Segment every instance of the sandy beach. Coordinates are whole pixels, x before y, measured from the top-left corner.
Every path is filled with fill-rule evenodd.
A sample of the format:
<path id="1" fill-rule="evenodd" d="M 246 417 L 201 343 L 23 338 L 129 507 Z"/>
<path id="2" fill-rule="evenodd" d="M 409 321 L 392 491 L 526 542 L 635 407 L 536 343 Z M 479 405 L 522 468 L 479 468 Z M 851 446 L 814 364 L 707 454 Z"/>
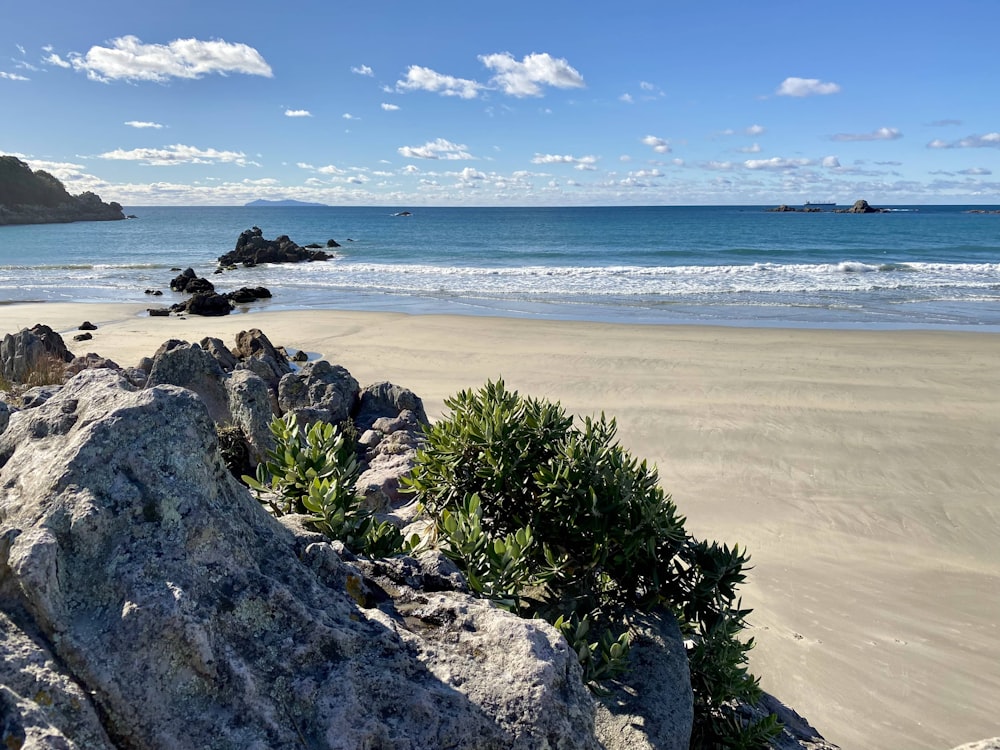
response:
<path id="1" fill-rule="evenodd" d="M 243 314 L 219 318 L 149 318 L 141 305 L 47 304 L 0 306 L 0 335 L 43 322 L 59 332 L 76 355 L 94 351 L 127 367 L 172 338 L 195 341 L 211 334 L 231 344 L 237 331 L 258 327 L 276 344 L 309 352 L 346 367 L 363 384 L 389 379 L 421 395 L 432 418 L 442 415 L 446 396 L 498 376 L 523 393 L 558 400 L 576 415 L 604 412 L 617 418 L 623 445 L 654 463 L 694 534 L 748 547 L 754 567 L 743 590 L 744 604 L 754 608 L 752 667 L 766 689 L 806 717 L 826 738 L 848 750 L 940 750 L 1000 733 L 1000 394 L 1000 334 L 954 332 L 799 330 L 748 328 L 637 326 L 516 319 L 315 311 Z M 99 326 L 90 342 L 71 340 L 84 319 Z"/>

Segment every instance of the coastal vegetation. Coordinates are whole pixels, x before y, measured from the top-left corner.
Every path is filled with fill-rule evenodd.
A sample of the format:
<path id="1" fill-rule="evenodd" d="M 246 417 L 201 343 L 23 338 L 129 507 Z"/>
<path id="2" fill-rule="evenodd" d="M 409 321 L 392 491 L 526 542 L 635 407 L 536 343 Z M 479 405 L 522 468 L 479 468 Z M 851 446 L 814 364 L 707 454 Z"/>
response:
<path id="1" fill-rule="evenodd" d="M 33 171 L 26 163 L 15 157 L 0 155 L 0 225 L 13 224 L 63 223 L 76 221 L 117 220 L 126 218 L 119 203 L 103 203 L 99 196 L 91 192 L 85 192 L 76 196 L 71 195 L 57 178 L 42 170 Z"/>
<path id="2" fill-rule="evenodd" d="M 435 547 L 458 564 L 474 593 L 522 617 L 546 619 L 563 634 L 582 666 L 585 680 L 597 695 L 628 668 L 630 617 L 640 612 L 674 616 L 680 624 L 688 654 L 695 709 L 691 747 L 764 748 L 781 727 L 773 714 L 754 722 L 740 710 L 761 698 L 758 680 L 747 670 L 747 655 L 754 641 L 739 639 L 749 610 L 742 609 L 736 594 L 749 558 L 744 550 L 690 537 L 672 499 L 659 487 L 657 472 L 617 444 L 615 420 L 587 418 L 578 426 L 559 404 L 522 396 L 499 380 L 474 391 L 465 390 L 445 402 L 451 413 L 426 430 L 424 447 L 417 452 L 416 467 L 402 482 L 429 519 L 431 533 L 404 539 L 394 527 L 362 508 L 353 484 L 358 472 L 355 451 L 338 428 L 318 422 L 304 432 L 291 416 L 271 422 L 275 445 L 255 476 L 243 478 L 273 514 L 306 513 L 316 528 L 358 553 L 376 556 Z"/>

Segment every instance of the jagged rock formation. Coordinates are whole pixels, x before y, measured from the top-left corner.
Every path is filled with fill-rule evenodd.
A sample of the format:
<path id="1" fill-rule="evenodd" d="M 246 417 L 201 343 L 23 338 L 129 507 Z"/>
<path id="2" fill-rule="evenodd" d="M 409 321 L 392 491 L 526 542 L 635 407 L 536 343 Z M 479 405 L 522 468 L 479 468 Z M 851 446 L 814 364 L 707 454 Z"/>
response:
<path id="1" fill-rule="evenodd" d="M 240 265 L 253 266 L 263 263 L 282 263 L 327 260 L 333 257 L 324 251 L 304 248 L 291 241 L 287 235 L 282 235 L 273 240 L 264 239 L 262 230 L 257 226 L 240 233 L 234 250 L 219 257 L 218 260 L 220 267 Z"/>
<path id="2" fill-rule="evenodd" d="M 48 173 L 41 170 L 33 172 L 27 164 L 13 156 L 0 156 L 0 225 L 19 224 L 64 223 L 80 221 L 125 220 L 121 205 L 115 202 L 105 203 L 93 192 L 85 192 L 77 196 L 70 195 L 60 181 Z"/>
<path id="3" fill-rule="evenodd" d="M 67 670 L 45 681 L 46 701 L 65 708 L 38 719 L 39 689 L 9 657 L 0 662 L 5 732 L 41 744 L 43 731 L 87 748 L 363 748 L 386 747 L 519 748 L 596 749 L 590 696 L 582 684 L 576 658 L 558 632 L 543 622 L 520 619 L 459 591 L 415 592 L 398 585 L 395 600 L 362 583 L 364 575 L 319 535 L 293 533 L 273 519 L 226 470 L 219 457 L 214 425 L 203 403 L 193 392 L 168 385 L 137 391 L 112 370 L 92 370 L 77 375 L 41 407 L 15 414 L 0 440 L 0 609 L 5 613 L 3 643 L 28 643 L 49 660 Z M 364 587 L 376 593 L 372 601 L 356 601 Z"/>

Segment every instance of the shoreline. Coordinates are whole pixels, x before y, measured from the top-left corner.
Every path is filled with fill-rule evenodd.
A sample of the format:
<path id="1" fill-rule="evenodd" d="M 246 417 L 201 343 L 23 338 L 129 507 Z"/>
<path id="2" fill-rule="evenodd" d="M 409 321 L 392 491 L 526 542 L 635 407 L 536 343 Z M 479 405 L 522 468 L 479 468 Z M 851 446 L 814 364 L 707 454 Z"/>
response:
<path id="1" fill-rule="evenodd" d="M 420 395 L 432 420 L 442 415 L 445 397 L 499 377 L 524 394 L 561 401 L 569 413 L 584 416 L 604 412 L 617 418 L 622 445 L 659 467 L 661 484 L 673 497 L 692 534 L 749 548 L 753 569 L 742 589 L 756 643 L 750 662 L 763 687 L 807 718 L 830 741 L 846 748 L 946 748 L 996 733 L 995 706 L 1000 699 L 1000 561 L 995 557 L 1000 514 L 1000 471 L 995 462 L 1000 438 L 1000 400 L 994 385 L 1000 366 L 1000 335 L 983 331 L 828 329 L 599 323 L 525 318 L 318 310 L 255 312 L 215 318 L 152 318 L 142 314 L 149 304 L 50 303 L 2 305 L 0 336 L 41 322 L 55 329 L 75 354 L 95 352 L 128 367 L 172 337 L 193 342 L 212 335 L 231 345 L 237 331 L 258 327 L 274 342 L 344 366 L 363 384 L 387 379 Z M 98 325 L 91 341 L 72 341 L 84 319 Z"/>

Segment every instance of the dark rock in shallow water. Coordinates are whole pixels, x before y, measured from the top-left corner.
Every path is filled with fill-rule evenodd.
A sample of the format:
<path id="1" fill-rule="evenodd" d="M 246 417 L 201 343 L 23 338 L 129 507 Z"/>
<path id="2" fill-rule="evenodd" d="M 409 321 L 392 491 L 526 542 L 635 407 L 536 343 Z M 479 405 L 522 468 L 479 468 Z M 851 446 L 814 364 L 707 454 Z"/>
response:
<path id="1" fill-rule="evenodd" d="M 228 298 L 215 292 L 203 292 L 195 294 L 185 302 L 174 305 L 170 310 L 181 313 L 186 312 L 191 314 L 203 316 L 221 316 L 230 314 L 232 310 L 232 304 Z"/>
<path id="2" fill-rule="evenodd" d="M 73 340 L 76 341 L 87 341 L 93 339 L 93 335 L 89 332 L 85 332 L 80 334 L 74 335 Z"/>
<path id="3" fill-rule="evenodd" d="M 235 291 L 229 292 L 224 295 L 234 303 L 243 304 L 253 302 L 259 299 L 267 299 L 272 297 L 271 291 L 264 287 L 243 287 Z"/>
<path id="4" fill-rule="evenodd" d="M 97 330 L 97 326 L 88 321 L 84 321 L 79 327 L 79 330 L 90 331 Z"/>
<path id="5" fill-rule="evenodd" d="M 170 288 L 175 291 L 194 294 L 214 291 L 214 285 L 208 280 L 197 276 L 193 270 L 189 268 L 170 281 Z"/>

